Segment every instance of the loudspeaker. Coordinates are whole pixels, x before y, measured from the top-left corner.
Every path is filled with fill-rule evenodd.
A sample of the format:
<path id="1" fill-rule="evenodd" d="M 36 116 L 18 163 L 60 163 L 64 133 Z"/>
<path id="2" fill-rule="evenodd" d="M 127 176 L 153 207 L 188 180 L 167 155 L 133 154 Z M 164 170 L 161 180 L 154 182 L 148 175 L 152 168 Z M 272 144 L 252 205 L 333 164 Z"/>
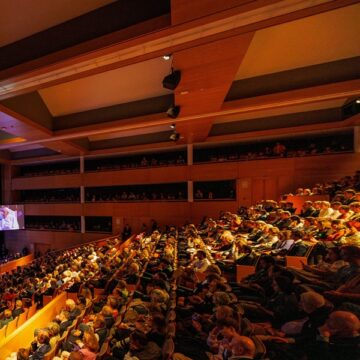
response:
<path id="1" fill-rule="evenodd" d="M 162 83 L 164 88 L 172 90 L 175 90 L 179 83 L 181 79 L 181 73 L 178 69 L 177 71 L 174 71 L 170 74 L 164 77 L 163 81 Z"/>

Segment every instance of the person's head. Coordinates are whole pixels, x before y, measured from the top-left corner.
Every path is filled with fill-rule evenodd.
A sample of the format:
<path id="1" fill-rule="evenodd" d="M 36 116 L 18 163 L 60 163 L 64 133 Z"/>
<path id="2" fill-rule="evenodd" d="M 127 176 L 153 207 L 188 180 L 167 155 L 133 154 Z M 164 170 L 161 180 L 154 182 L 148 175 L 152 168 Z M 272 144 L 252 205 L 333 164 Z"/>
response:
<path id="1" fill-rule="evenodd" d="M 23 306 L 23 304 L 21 300 L 16 300 L 15 307 L 18 308 L 22 308 Z"/>
<path id="2" fill-rule="evenodd" d="M 237 327 L 238 329 L 240 322 L 240 317 L 241 317 L 238 312 L 235 311 L 232 307 L 225 305 L 221 305 L 216 308 L 215 316 L 217 321 L 220 322 L 230 318 L 230 319 L 234 319 L 237 323 L 238 324 Z"/>
<path id="3" fill-rule="evenodd" d="M 275 261 L 273 257 L 269 255 L 265 255 L 261 257 L 259 261 L 259 268 L 263 269 L 267 269 L 274 265 L 275 263 Z"/>
<path id="4" fill-rule="evenodd" d="M 351 208 L 347 205 L 341 205 L 338 209 L 339 212 L 343 215 L 347 213 L 350 209 Z"/>
<path id="5" fill-rule="evenodd" d="M 329 208 L 330 208 L 330 202 L 326 201 L 322 201 L 321 204 L 321 208 L 325 210 Z"/>
<path id="6" fill-rule="evenodd" d="M 29 358 L 29 354 L 30 356 L 29 350 L 24 348 L 20 348 L 17 353 L 17 360 L 28 360 Z"/>
<path id="7" fill-rule="evenodd" d="M 94 319 L 93 325 L 94 329 L 99 329 L 104 328 L 106 327 L 106 323 L 105 318 L 102 314 L 97 314 Z"/>
<path id="8" fill-rule="evenodd" d="M 7 308 L 4 312 L 4 318 L 7 319 L 11 318 L 12 316 L 12 311 L 8 309 Z"/>
<path id="9" fill-rule="evenodd" d="M 72 311 L 75 309 L 76 305 L 75 301 L 72 299 L 67 299 L 65 305 L 66 309 L 71 312 Z"/>
<path id="10" fill-rule="evenodd" d="M 60 334 L 60 328 L 59 324 L 55 322 L 51 322 L 48 326 L 47 328 L 49 332 L 50 337 L 56 336 Z"/>
<path id="11" fill-rule="evenodd" d="M 331 336 L 348 337 L 355 337 L 359 335 L 360 329 L 360 321 L 356 315 L 351 312 L 345 311 L 335 311 L 331 313 L 325 324 Z"/>
<path id="12" fill-rule="evenodd" d="M 71 352 L 68 358 L 68 360 L 83 360 L 84 356 L 80 351 L 74 351 L 72 352 Z"/>
<path id="13" fill-rule="evenodd" d="M 360 248 L 357 246 L 352 245 L 350 246 L 343 246 L 341 249 L 341 253 L 342 259 L 352 264 L 358 263 L 360 259 Z"/>
<path id="14" fill-rule="evenodd" d="M 291 294 L 293 291 L 293 285 L 291 279 L 285 276 L 276 276 L 273 281 L 273 285 L 272 285 L 275 292 L 276 293 L 280 291 L 286 294 Z"/>
<path id="15" fill-rule="evenodd" d="M 99 344 L 95 334 L 94 334 L 90 332 L 85 332 L 83 338 L 84 347 L 85 347 L 91 351 L 92 352 L 97 352 L 99 347 Z"/>
<path id="16" fill-rule="evenodd" d="M 199 260 L 202 260 L 206 258 L 206 253 L 202 250 L 198 250 L 196 255 Z"/>
<path id="17" fill-rule="evenodd" d="M 70 315 L 68 311 L 66 310 L 62 310 L 59 315 L 59 317 L 58 317 L 60 321 L 67 321 L 70 317 Z"/>
<path id="18" fill-rule="evenodd" d="M 250 358 L 254 358 L 256 352 L 256 348 L 254 342 L 249 337 L 237 335 L 235 336 L 234 336 L 230 344 L 230 346 L 231 352 L 233 356 L 241 356 Z"/>
<path id="19" fill-rule="evenodd" d="M 221 329 L 221 334 L 229 341 L 231 341 L 233 337 L 237 334 L 238 324 L 234 319 L 231 318 L 227 318 L 223 320 L 218 322 L 218 325 Z"/>
<path id="20" fill-rule="evenodd" d="M 347 199 L 351 199 L 356 193 L 354 189 L 346 189 L 344 192 L 344 197 Z"/>
<path id="21" fill-rule="evenodd" d="M 110 306 L 106 305 L 102 307 L 101 313 L 105 318 L 108 317 L 112 317 L 113 315 L 113 310 Z"/>
<path id="22" fill-rule="evenodd" d="M 341 258 L 341 254 L 340 247 L 334 246 L 336 247 L 329 248 L 328 251 L 327 256 L 330 262 L 332 263 L 340 259 Z"/>
<path id="23" fill-rule="evenodd" d="M 309 292 L 305 292 L 300 295 L 300 304 L 304 311 L 309 314 L 313 313 L 316 310 L 324 306 L 325 304 L 325 300 L 323 296 L 317 293 L 312 291 L 307 291 Z"/>
<path id="24" fill-rule="evenodd" d="M 228 305 L 231 301 L 230 297 L 226 292 L 218 291 L 214 293 L 213 298 L 213 302 L 215 306 Z"/>
<path id="25" fill-rule="evenodd" d="M 50 339 L 49 333 L 48 330 L 44 329 L 40 329 L 37 335 L 37 339 L 38 343 L 43 344 L 48 344 Z"/>

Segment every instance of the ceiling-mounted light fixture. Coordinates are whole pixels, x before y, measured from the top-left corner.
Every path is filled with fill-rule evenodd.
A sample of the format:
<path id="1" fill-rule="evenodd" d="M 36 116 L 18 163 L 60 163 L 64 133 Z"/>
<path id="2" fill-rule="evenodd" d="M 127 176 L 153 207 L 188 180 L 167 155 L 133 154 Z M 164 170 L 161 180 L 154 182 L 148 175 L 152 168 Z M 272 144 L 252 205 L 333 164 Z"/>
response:
<path id="1" fill-rule="evenodd" d="M 174 105 L 176 106 L 171 106 L 167 111 L 167 116 L 174 119 L 177 118 L 180 112 L 180 106 L 178 106 Z"/>
<path id="2" fill-rule="evenodd" d="M 175 141 L 179 140 L 180 136 L 180 134 L 175 131 L 169 136 L 169 139 L 175 142 Z"/>

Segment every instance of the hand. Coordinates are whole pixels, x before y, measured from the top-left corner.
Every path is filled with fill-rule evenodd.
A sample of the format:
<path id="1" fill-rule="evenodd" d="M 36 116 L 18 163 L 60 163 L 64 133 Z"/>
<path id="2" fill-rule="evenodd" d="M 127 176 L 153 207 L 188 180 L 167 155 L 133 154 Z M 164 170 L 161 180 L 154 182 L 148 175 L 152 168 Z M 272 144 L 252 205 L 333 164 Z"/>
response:
<path id="1" fill-rule="evenodd" d="M 192 320 L 192 325 L 195 329 L 196 330 L 199 332 L 203 331 L 202 330 L 202 325 L 200 324 L 201 323 L 195 320 Z"/>

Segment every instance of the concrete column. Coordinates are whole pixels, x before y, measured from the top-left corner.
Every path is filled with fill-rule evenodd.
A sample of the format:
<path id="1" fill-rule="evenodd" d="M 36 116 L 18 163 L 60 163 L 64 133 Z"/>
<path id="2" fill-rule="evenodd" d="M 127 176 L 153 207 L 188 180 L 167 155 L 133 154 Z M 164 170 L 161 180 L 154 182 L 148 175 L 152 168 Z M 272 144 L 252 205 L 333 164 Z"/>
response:
<path id="1" fill-rule="evenodd" d="M 80 156 L 80 174 L 81 179 L 80 194 L 80 202 L 82 205 L 81 228 L 81 233 L 84 234 L 85 232 L 85 219 L 84 212 L 85 194 L 85 189 L 83 183 L 83 175 L 85 171 L 84 156 Z"/>
<path id="2" fill-rule="evenodd" d="M 354 144 L 354 151 L 355 153 L 359 153 L 360 151 L 360 126 L 355 126 L 354 129 L 354 140 L 353 138 Z"/>
<path id="3" fill-rule="evenodd" d="M 85 216 L 81 216 L 81 233 L 84 234 L 85 232 Z"/>
<path id="4" fill-rule="evenodd" d="M 193 144 L 188 144 L 187 147 L 187 165 L 193 165 Z"/>
<path id="5" fill-rule="evenodd" d="M 85 167 L 84 162 L 85 162 L 84 157 L 85 156 L 80 156 L 80 172 L 82 175 L 85 171 Z"/>
<path id="6" fill-rule="evenodd" d="M 193 192 L 193 181 L 189 181 L 187 182 L 188 186 L 188 202 L 192 202 L 194 201 Z"/>

